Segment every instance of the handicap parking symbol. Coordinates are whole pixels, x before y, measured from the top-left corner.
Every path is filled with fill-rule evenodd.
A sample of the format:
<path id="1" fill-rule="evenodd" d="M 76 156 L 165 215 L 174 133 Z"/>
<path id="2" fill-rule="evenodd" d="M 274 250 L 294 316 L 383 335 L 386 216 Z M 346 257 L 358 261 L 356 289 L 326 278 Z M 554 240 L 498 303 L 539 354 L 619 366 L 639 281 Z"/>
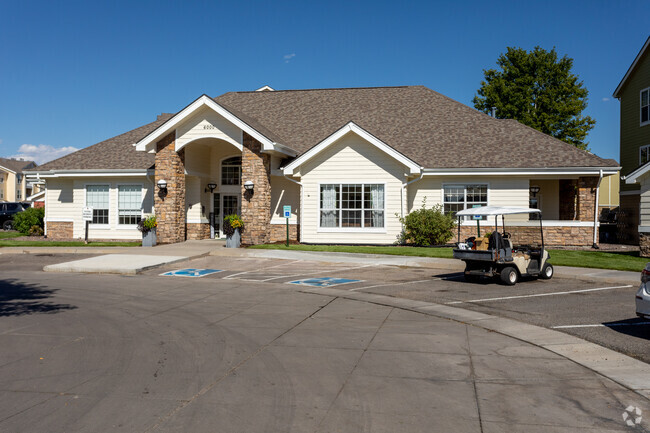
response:
<path id="1" fill-rule="evenodd" d="M 305 285 L 309 286 L 318 287 L 330 287 L 343 284 L 346 284 L 363 281 L 362 280 L 348 279 L 343 278 L 325 277 L 319 278 L 311 278 L 293 281 L 289 282 L 291 284 Z"/>
<path id="2" fill-rule="evenodd" d="M 159 275 L 166 276 L 191 277 L 201 277 L 215 273 L 222 272 L 222 270 L 210 269 L 202 269 L 186 268 L 188 269 L 183 269 L 172 271 L 166 272 Z"/>

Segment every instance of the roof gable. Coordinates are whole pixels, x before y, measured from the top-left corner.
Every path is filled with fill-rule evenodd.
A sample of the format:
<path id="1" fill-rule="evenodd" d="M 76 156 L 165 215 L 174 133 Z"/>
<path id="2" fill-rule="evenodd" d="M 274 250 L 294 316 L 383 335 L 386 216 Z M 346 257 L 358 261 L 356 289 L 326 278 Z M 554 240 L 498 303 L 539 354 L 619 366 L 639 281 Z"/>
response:
<path id="1" fill-rule="evenodd" d="M 648 38 L 632 63 L 621 81 L 613 93 L 613 97 L 620 98 L 622 89 L 634 71 L 636 67 L 641 60 L 650 45 L 650 36 Z"/>

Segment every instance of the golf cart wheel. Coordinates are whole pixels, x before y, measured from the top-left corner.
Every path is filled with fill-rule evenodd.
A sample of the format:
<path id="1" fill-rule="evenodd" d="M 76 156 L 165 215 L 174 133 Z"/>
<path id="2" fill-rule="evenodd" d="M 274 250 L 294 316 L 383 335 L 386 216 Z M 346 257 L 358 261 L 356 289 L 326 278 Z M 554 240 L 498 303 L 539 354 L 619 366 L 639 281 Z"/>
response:
<path id="1" fill-rule="evenodd" d="M 519 275 L 517 271 L 514 267 L 506 267 L 502 269 L 500 274 L 501 282 L 507 285 L 511 286 L 517 283 L 519 279 Z"/>
<path id="2" fill-rule="evenodd" d="M 551 279 L 554 273 L 554 271 L 553 266 L 549 263 L 545 263 L 545 264 L 540 275 L 541 280 L 542 279 Z"/>
<path id="3" fill-rule="evenodd" d="M 12 220 L 8 220 L 3 223 L 3 230 L 7 231 L 13 229 L 13 222 Z"/>

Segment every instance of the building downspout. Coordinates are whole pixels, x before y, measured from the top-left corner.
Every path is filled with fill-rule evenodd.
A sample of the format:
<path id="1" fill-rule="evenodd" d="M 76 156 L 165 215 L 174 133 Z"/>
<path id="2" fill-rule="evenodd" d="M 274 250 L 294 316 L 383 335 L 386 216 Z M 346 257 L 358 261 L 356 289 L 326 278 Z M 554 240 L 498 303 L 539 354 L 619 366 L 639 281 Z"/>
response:
<path id="1" fill-rule="evenodd" d="M 299 218 L 297 222 L 300 228 L 299 239 L 302 240 L 303 238 L 303 226 L 301 222 L 301 221 L 303 214 L 303 186 L 301 182 L 295 180 L 290 178 L 285 174 L 283 176 L 288 180 L 300 186 L 300 213 Z"/>
<path id="2" fill-rule="evenodd" d="M 597 229 L 598 223 L 599 189 L 601 182 L 603 178 L 603 172 L 602 168 L 599 172 L 599 177 L 598 182 L 596 188 L 595 200 L 594 219 L 593 243 L 592 248 L 599 249 L 599 247 L 597 244 Z"/>
<path id="3" fill-rule="evenodd" d="M 408 182 L 403 183 L 400 193 L 401 207 L 401 217 L 404 218 L 404 197 L 406 189 L 407 186 L 422 179 L 424 176 L 424 171 L 421 171 L 421 173 L 420 177 Z M 402 225 L 402 231 L 403 229 L 403 223 Z"/>

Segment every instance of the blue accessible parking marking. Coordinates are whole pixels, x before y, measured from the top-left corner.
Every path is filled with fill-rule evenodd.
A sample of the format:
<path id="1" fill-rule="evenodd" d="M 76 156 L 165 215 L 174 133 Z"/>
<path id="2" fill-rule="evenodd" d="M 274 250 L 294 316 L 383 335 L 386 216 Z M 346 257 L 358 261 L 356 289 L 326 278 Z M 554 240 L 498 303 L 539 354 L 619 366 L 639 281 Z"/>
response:
<path id="1" fill-rule="evenodd" d="M 159 275 L 164 276 L 168 276 L 189 277 L 201 277 L 215 273 L 222 272 L 222 270 L 210 269 L 198 269 L 188 268 L 184 269 L 166 272 Z"/>
<path id="2" fill-rule="evenodd" d="M 345 284 L 364 281 L 363 280 L 347 279 L 343 278 L 325 277 L 319 278 L 311 278 L 293 281 L 289 282 L 291 284 L 295 284 L 311 286 L 316 287 L 328 287 Z"/>

